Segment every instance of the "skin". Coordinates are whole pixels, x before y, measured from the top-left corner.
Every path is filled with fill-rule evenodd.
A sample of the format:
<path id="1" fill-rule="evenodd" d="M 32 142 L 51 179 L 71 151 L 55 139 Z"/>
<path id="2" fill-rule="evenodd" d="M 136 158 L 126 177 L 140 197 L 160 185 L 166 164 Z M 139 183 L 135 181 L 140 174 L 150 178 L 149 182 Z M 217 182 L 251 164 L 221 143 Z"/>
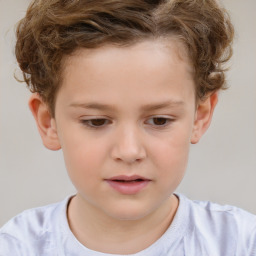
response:
<path id="1" fill-rule="evenodd" d="M 126 254 L 136 253 L 151 245 L 163 234 L 171 223 L 178 207 L 178 199 L 173 194 L 183 177 L 186 169 L 190 144 L 197 143 L 210 124 L 214 108 L 217 102 L 217 94 L 212 94 L 203 102 L 195 102 L 195 86 L 192 75 L 192 69 L 181 44 L 171 38 L 168 43 L 164 40 L 144 41 L 128 47 L 118 47 L 110 45 L 91 50 L 81 49 L 66 59 L 63 72 L 63 83 L 57 94 L 54 119 L 49 113 L 48 108 L 37 93 L 31 96 L 29 106 L 36 120 L 44 145 L 51 150 L 62 149 L 66 165 L 70 178 L 77 190 L 77 195 L 71 199 L 68 210 L 68 218 L 71 230 L 79 241 L 90 249 L 107 253 Z M 130 195 L 125 195 L 112 188 L 105 180 L 118 175 L 140 175 L 150 180 L 147 186 L 137 193 Z M 89 121 L 96 118 L 101 120 L 95 121 Z M 106 105 L 102 109 L 99 104 Z"/>

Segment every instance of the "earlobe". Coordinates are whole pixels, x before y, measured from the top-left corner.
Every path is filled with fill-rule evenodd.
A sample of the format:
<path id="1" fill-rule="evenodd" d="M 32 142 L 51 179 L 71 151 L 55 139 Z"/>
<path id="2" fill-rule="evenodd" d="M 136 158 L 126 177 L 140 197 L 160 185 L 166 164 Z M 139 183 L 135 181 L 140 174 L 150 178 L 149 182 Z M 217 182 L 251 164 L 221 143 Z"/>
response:
<path id="1" fill-rule="evenodd" d="M 29 100 L 29 107 L 34 117 L 37 124 L 38 130 L 42 139 L 43 143 L 45 147 L 51 150 L 58 150 L 61 148 L 57 132 L 55 119 L 52 117 L 50 113 L 47 105 L 37 93 L 33 93 L 35 94 L 32 94 Z"/>
<path id="2" fill-rule="evenodd" d="M 195 117 L 194 125 L 191 138 L 191 143 L 194 144 L 198 143 L 203 134 L 205 133 L 209 126 L 211 122 L 214 110 L 216 105 L 218 101 L 218 93 L 216 92 L 207 97 L 204 101 L 200 101 L 198 104 L 196 112 Z"/>

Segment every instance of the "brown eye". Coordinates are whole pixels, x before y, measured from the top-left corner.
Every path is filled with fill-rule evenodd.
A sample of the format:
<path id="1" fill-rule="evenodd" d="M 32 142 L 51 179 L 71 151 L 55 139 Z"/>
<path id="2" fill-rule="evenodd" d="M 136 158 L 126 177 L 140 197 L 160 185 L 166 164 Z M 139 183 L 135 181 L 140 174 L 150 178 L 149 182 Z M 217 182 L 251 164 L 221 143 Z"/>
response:
<path id="1" fill-rule="evenodd" d="M 93 120 L 88 120 L 92 125 L 93 126 L 101 126 L 105 124 L 106 123 L 106 119 L 91 119 Z"/>
<path id="2" fill-rule="evenodd" d="M 97 119 L 81 120 L 81 123 L 86 126 L 90 128 L 100 128 L 105 126 L 108 122 L 108 120 L 106 119 L 99 118 Z"/>
<path id="3" fill-rule="evenodd" d="M 157 118 L 153 118 L 153 121 L 155 125 L 160 126 L 165 125 L 166 124 L 168 120 L 165 118 L 159 117 L 155 117 Z"/>
<path id="4" fill-rule="evenodd" d="M 156 117 L 149 118 L 147 121 L 147 123 L 156 128 L 163 128 L 167 127 L 172 124 L 173 121 L 174 123 L 174 119 L 170 117 L 171 118 L 160 116 L 154 116 Z"/>

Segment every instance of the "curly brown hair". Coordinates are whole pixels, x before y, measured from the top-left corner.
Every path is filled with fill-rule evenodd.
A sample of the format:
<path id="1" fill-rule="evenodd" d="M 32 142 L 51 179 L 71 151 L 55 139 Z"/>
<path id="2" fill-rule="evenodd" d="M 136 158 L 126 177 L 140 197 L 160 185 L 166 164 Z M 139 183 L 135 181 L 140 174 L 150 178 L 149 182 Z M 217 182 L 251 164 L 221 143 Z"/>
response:
<path id="1" fill-rule="evenodd" d="M 53 117 L 56 94 L 61 83 L 63 61 L 65 57 L 70 55 L 79 48 L 96 48 L 106 44 L 113 44 L 124 47 L 144 40 L 164 37 L 165 38 L 174 36 L 184 43 L 193 67 L 197 99 L 202 99 L 210 93 L 226 88 L 225 77 L 225 69 L 224 65 L 230 58 L 232 54 L 232 44 L 234 31 L 227 11 L 214 0 L 80 0 L 34 0 L 30 5 L 24 18 L 18 23 L 17 30 L 16 57 L 23 74 L 24 80 L 32 92 L 37 92 L 48 105 Z"/>

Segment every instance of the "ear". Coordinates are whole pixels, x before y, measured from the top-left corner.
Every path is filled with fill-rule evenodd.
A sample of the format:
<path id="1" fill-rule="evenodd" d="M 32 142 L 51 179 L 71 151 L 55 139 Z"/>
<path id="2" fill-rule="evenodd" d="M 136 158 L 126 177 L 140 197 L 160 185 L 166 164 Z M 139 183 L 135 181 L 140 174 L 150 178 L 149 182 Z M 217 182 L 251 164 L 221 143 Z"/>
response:
<path id="1" fill-rule="evenodd" d="M 33 93 L 35 94 L 32 94 L 29 100 L 29 107 L 34 117 L 37 124 L 38 130 L 41 136 L 43 143 L 45 147 L 51 150 L 58 150 L 61 148 L 57 132 L 55 119 L 51 116 L 49 109 L 47 105 L 37 93 Z"/>
<path id="2" fill-rule="evenodd" d="M 207 97 L 205 100 L 201 101 L 198 102 L 197 109 L 196 109 L 194 125 L 191 139 L 191 143 L 194 144 L 198 143 L 203 134 L 205 133 L 209 126 L 211 122 L 214 110 L 216 105 L 218 101 L 218 93 L 216 92 Z"/>

